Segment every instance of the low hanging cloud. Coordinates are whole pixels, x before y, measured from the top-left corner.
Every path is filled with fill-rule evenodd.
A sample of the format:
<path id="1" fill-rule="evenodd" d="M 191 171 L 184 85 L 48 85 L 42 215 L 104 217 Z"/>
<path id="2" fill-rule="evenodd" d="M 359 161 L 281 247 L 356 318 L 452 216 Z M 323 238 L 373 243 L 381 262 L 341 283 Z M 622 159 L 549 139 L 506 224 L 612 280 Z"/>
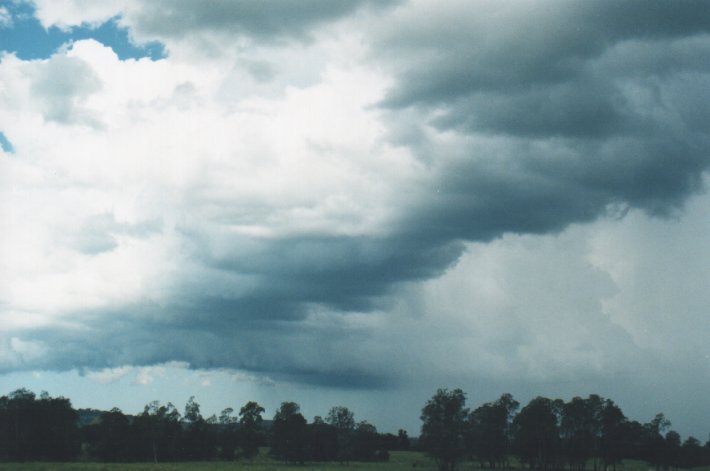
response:
<path id="1" fill-rule="evenodd" d="M 93 40 L 79 41 L 44 60 L 26 61 L 3 55 L 0 74 L 8 92 L 0 95 L 0 127 L 17 152 L 2 156 L 2 211 L 12 228 L 0 236 L 3 319 L 10 329 L 1 349 L 0 370 L 85 368 L 99 370 L 98 381 L 120 376 L 126 367 L 181 362 L 196 368 L 233 368 L 279 380 L 353 388 L 387 388 L 413 379 L 406 373 L 422 363 L 443 371 L 437 381 L 458 375 L 545 378 L 560 374 L 586 376 L 620 367 L 620 358 L 636 359 L 651 346 L 634 327 L 639 323 L 608 307 L 627 303 L 609 262 L 588 266 L 600 219 L 678 216 L 688 198 L 701 192 L 709 163 L 710 18 L 703 3 L 616 3 L 400 2 L 378 7 L 364 2 L 312 2 L 295 10 L 250 2 L 117 2 L 99 10 L 58 9 L 39 1 L 37 13 L 45 25 L 71 26 L 115 17 L 139 41 L 162 40 L 171 54 L 163 60 L 120 60 L 110 49 Z M 194 46 L 248 37 L 251 57 L 212 54 L 211 63 L 191 63 Z M 548 342 L 543 335 L 552 316 L 559 320 L 560 332 L 583 325 L 579 332 Z M 290 78 L 302 65 L 317 64 L 308 81 Z M 527 282 L 548 259 L 555 263 L 538 282 Z M 262 55 L 292 58 L 273 66 Z M 567 256 L 554 255 L 561 239 Z M 546 297 L 545 280 L 556 285 Z M 471 369 L 471 355 L 483 360 Z"/>

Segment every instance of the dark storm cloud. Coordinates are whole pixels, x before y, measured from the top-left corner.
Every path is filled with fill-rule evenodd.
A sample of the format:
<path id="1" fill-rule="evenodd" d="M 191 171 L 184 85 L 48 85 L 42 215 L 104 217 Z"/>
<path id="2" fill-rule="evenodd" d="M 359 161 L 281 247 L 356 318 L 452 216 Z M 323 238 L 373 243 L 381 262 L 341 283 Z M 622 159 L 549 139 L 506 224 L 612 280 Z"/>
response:
<path id="1" fill-rule="evenodd" d="M 262 299 L 262 318 L 254 316 L 253 306 L 225 304 L 218 312 L 212 311 L 214 299 L 200 298 L 197 292 L 194 296 L 190 304 L 130 304 L 117 309 L 84 311 L 75 315 L 82 321 L 82 329 L 35 329 L 21 333 L 24 342 L 34 345 L 53 345 L 53 353 L 32 362 L 32 368 L 65 371 L 76 368 L 95 370 L 122 365 L 153 365 L 172 362 L 182 362 L 195 369 L 226 368 L 248 371 L 277 380 L 313 385 L 356 389 L 380 389 L 392 387 L 397 381 L 385 365 L 373 368 L 370 358 L 352 359 L 352 353 L 359 351 L 358 345 L 366 340 L 368 333 L 331 325 L 307 325 L 292 319 L 274 319 L 269 303 Z M 21 365 L 16 365 L 5 370 L 11 371 Z M 239 307 L 249 307 L 242 312 Z"/>
<path id="2" fill-rule="evenodd" d="M 392 73 L 394 84 L 380 106 L 393 143 L 407 146 L 427 167 L 416 188 L 401 188 L 410 196 L 397 210 L 396 221 L 379 236 L 304 235 L 261 238 L 237 234 L 206 219 L 178 229 L 179 242 L 189 256 L 164 301 L 75 313 L 84 329 L 23 332 L 22 339 L 62 346 L 39 367 L 66 369 L 79 365 L 92 368 L 184 361 L 198 368 L 225 367 L 238 368 L 298 382 L 345 387 L 381 388 L 392 383 L 391 366 L 365 345 L 372 331 L 350 320 L 357 313 L 385 309 L 402 284 L 439 277 L 461 256 L 464 241 L 490 241 L 509 233 L 551 233 L 611 212 L 637 208 L 662 216 L 680 208 L 688 196 L 701 190 L 703 175 L 710 163 L 710 65 L 710 3 L 704 2 L 556 2 L 443 3 L 429 9 L 407 4 L 373 20 L 372 59 Z M 257 2 L 151 2 L 131 20 L 138 34 L 172 38 L 214 32 L 261 39 L 306 38 L 311 27 L 353 13 L 365 1 L 315 1 L 274 3 Z M 87 253 L 101 253 L 114 247 L 115 220 L 102 218 L 89 224 L 87 238 L 76 243 Z M 52 99 L 52 82 L 46 76 L 37 83 L 57 121 L 74 119 L 75 101 Z M 189 201 L 189 211 L 200 214 L 202 204 L 228 214 L 231 201 Z M 267 80 L 272 72 L 268 65 L 254 72 Z M 527 332 L 521 331 L 509 343 L 519 345 Z"/>
<path id="3" fill-rule="evenodd" d="M 455 241 L 434 244 L 423 235 L 411 237 L 398 234 L 389 237 L 305 236 L 256 241 L 248 237 L 228 237 L 218 243 L 235 248 L 229 253 L 210 254 L 208 249 L 216 243 L 208 241 L 203 234 L 191 233 L 192 242 L 200 262 L 223 271 L 254 277 L 256 281 L 250 303 L 266 299 L 271 304 L 285 300 L 290 303 L 324 303 L 340 309 L 350 310 L 371 309 L 374 298 L 387 294 L 393 283 L 426 279 L 437 276 L 457 258 L 462 250 L 461 244 Z"/>
<path id="4" fill-rule="evenodd" d="M 602 55 L 615 45 L 625 41 L 640 40 L 654 47 L 666 47 L 663 43 L 706 33 L 710 27 L 710 6 L 703 2 L 649 2 L 635 1 L 619 3 L 610 1 L 582 2 L 545 1 L 532 3 L 500 2 L 463 2 L 457 6 L 426 11 L 427 17 L 401 15 L 399 25 L 391 23 L 382 30 L 377 53 L 391 60 L 400 71 L 398 83 L 385 102 L 389 106 L 400 107 L 421 104 L 440 105 L 480 91 L 519 92 L 520 88 L 589 79 L 591 71 L 586 68 L 590 61 Z M 697 44 L 698 52 L 707 51 L 703 44 Z M 691 67 L 706 67 L 694 60 Z M 685 48 L 683 56 L 695 53 Z"/>
<path id="5" fill-rule="evenodd" d="M 465 2 L 451 9 L 431 10 L 426 20 L 421 20 L 422 12 L 399 11 L 399 24 L 381 31 L 375 54 L 395 72 L 395 83 L 381 105 L 394 116 L 414 110 L 428 126 L 441 131 L 454 131 L 459 138 L 459 148 L 443 147 L 406 129 L 393 118 L 393 140 L 409 146 L 428 162 L 435 162 L 436 193 L 423 194 L 411 214 L 410 226 L 427 227 L 445 239 L 488 240 L 507 232 L 542 233 L 559 230 L 571 223 L 592 220 L 613 207 L 638 207 L 654 214 L 666 214 L 679 208 L 687 196 L 702 189 L 702 175 L 710 162 L 710 136 L 707 131 L 710 46 L 710 6 L 703 2 L 593 2 L 479 3 L 474 6 Z"/>
<path id="6" fill-rule="evenodd" d="M 188 35 L 203 33 L 224 33 L 231 36 L 244 36 L 269 41 L 285 38 L 305 39 L 309 37 L 311 28 L 328 21 L 336 20 L 352 12 L 365 4 L 371 4 L 379 7 L 393 2 L 372 2 L 368 0 L 346 0 L 340 1 L 316 0 L 277 2 L 266 2 L 254 0 L 196 2 L 186 0 L 146 2 L 140 12 L 133 20 L 132 25 L 139 34 L 164 38 L 181 38 Z"/>

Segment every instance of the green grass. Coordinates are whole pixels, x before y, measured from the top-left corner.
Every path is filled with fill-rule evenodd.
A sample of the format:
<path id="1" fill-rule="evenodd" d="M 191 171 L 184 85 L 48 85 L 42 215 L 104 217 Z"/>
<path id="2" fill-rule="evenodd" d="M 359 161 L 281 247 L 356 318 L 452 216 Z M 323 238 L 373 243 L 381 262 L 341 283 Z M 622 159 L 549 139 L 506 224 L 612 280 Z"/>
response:
<path id="1" fill-rule="evenodd" d="M 421 453 L 413 452 L 391 452 L 390 461 L 381 463 L 368 463 L 352 462 L 346 465 L 342 465 L 338 463 L 308 463 L 304 466 L 287 465 L 280 461 L 274 460 L 263 454 L 250 461 L 246 460 L 231 462 L 214 461 L 210 462 L 152 463 L 96 463 L 88 462 L 66 463 L 0 463 L 0 471 L 139 471 L 205 471 L 209 470 L 224 471 L 331 471 L 358 470 L 374 470 L 389 471 L 436 470 L 435 463 Z M 416 462 L 416 467 L 411 466 Z"/>
<path id="2" fill-rule="evenodd" d="M 363 470 L 386 471 L 437 471 L 436 464 L 422 453 L 414 452 L 390 452 L 390 461 L 381 463 L 370 463 L 352 462 L 346 465 L 342 465 L 338 463 L 309 463 L 304 466 L 287 465 L 282 462 L 272 459 L 263 453 L 251 461 L 246 460 L 231 462 L 223 462 L 217 461 L 207 462 L 155 463 L 96 463 L 88 462 L 66 463 L 0 463 L 0 471 L 157 471 L 309 471 L 340 471 Z M 655 471 L 644 462 L 632 460 L 627 460 L 617 467 L 617 471 Z M 477 463 L 469 462 L 459 463 L 458 469 L 462 471 L 481 470 Z M 694 471 L 710 471 L 710 467 L 694 468 Z M 526 469 L 514 465 L 511 469 L 520 470 Z M 591 464 L 587 469 L 592 470 Z"/>

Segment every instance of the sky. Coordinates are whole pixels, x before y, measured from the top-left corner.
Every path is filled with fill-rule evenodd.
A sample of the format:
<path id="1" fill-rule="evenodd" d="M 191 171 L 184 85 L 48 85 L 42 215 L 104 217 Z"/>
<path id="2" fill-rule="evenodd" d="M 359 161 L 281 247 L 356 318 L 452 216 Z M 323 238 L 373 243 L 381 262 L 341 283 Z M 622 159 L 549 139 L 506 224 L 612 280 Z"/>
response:
<path id="1" fill-rule="evenodd" d="M 437 388 L 463 388 L 472 408 L 510 392 L 523 404 L 538 395 L 564 399 L 596 393 L 615 400 L 631 419 L 647 422 L 662 411 L 678 432 L 705 440 L 710 432 L 710 194 L 710 3 L 702 1 L 410 1 L 331 0 L 274 1 L 0 0 L 0 395 L 22 387 L 71 398 L 74 406 L 139 412 L 150 400 L 172 401 L 180 410 L 193 394 L 206 416 L 257 399 L 271 417 L 282 401 L 297 401 L 308 419 L 343 404 L 384 431 L 419 433 L 421 407 Z"/>

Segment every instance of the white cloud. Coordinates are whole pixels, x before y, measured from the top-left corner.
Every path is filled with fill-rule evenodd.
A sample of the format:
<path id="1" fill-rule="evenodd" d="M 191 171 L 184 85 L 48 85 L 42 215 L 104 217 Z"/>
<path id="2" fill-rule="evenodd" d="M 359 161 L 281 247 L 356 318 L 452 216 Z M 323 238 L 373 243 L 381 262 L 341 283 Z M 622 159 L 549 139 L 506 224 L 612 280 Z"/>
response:
<path id="1" fill-rule="evenodd" d="M 39 360 L 49 352 L 50 348 L 44 342 L 31 340 L 25 340 L 17 336 L 7 336 L 3 335 L 0 339 L 0 368 L 5 370 L 18 369 L 23 369 Z"/>
<path id="2" fill-rule="evenodd" d="M 36 16 L 45 29 L 55 26 L 64 30 L 84 24 L 96 26 L 121 13 L 133 3 L 129 0 L 107 0 L 99 2 L 88 0 L 35 0 Z"/>
<path id="3" fill-rule="evenodd" d="M 0 346 L 0 369 L 110 366 L 86 375 L 101 384 L 133 374 L 133 385 L 153 385 L 177 370 L 199 369 L 185 383 L 217 387 L 226 382 L 263 386 L 302 381 L 330 385 L 440 385 L 452 381 L 529 382 L 534 385 L 563 380 L 591 386 L 637 368 L 645 374 L 704 355 L 709 257 L 706 243 L 708 196 L 696 197 L 676 220 L 653 219 L 634 209 L 621 219 L 598 217 L 609 201 L 625 207 L 635 196 L 629 187 L 671 205 L 688 195 L 705 162 L 683 159 L 687 178 L 665 180 L 671 193 L 655 195 L 655 166 L 647 183 L 626 158 L 647 162 L 646 146 L 630 157 L 572 138 L 515 136 L 468 127 L 467 101 L 444 96 L 399 68 L 456 79 L 461 58 L 435 39 L 445 30 L 444 44 L 469 46 L 479 33 L 453 10 L 417 3 L 395 10 L 394 17 L 364 14 L 305 33 L 304 24 L 322 24 L 317 16 L 266 39 L 261 31 L 221 29 L 217 34 L 202 26 L 222 18 L 202 17 L 183 38 L 163 32 L 170 53 L 164 60 L 124 60 L 95 40 L 78 40 L 46 60 L 24 61 L 9 53 L 0 62 L 0 129 L 14 145 L 15 154 L 0 153 L 0 321 L 5 328 Z M 689 106 L 679 84 L 692 85 L 695 96 L 703 96 L 704 75 L 685 74 L 684 82 L 662 82 L 661 93 L 676 107 L 669 113 L 644 81 L 614 83 L 630 43 L 625 43 L 589 63 L 645 117 L 684 131 L 684 123 L 702 122 L 703 106 Z M 38 1 L 38 15 L 44 27 L 99 23 L 123 11 L 121 23 L 142 40 L 160 36 L 160 23 L 139 23 L 149 6 L 140 2 L 68 2 Z M 507 41 L 482 42 L 464 67 L 484 75 L 493 68 L 476 67 L 478 58 L 510 76 L 502 57 Z M 376 104 L 407 81 L 415 104 L 406 109 L 383 109 Z M 508 10 L 512 23 L 486 25 L 501 38 L 521 44 L 515 25 L 529 25 L 525 15 Z M 530 103 L 547 93 L 544 62 L 527 57 L 514 79 L 523 79 L 529 66 L 543 84 Z M 683 157 L 660 149 L 656 158 L 670 169 Z M 353 27 L 377 20 L 375 40 Z M 227 36 L 232 46 L 206 55 L 204 45 L 216 46 Z M 464 124 L 444 126 L 436 121 L 449 112 Z M 701 38 L 669 48 L 702 50 Z M 487 76 L 475 76 L 489 87 L 505 85 Z M 474 110 L 484 118 L 501 117 L 482 106 Z M 418 66 L 444 58 L 443 68 Z M 531 39 L 545 45 L 547 32 Z M 392 34 L 407 54 L 400 57 Z M 473 95 L 471 80 L 461 86 Z M 164 363 L 177 357 L 190 363 Z M 700 143 L 704 131 L 692 130 Z M 551 50 L 565 58 L 569 50 Z"/>
<path id="4" fill-rule="evenodd" d="M 5 28 L 11 28 L 13 25 L 13 19 L 11 14 L 6 7 L 0 5 L 0 29 Z"/>
<path id="5" fill-rule="evenodd" d="M 129 366 L 121 366 L 123 367 L 107 368 L 96 371 L 90 371 L 85 374 L 90 379 L 100 384 L 109 384 L 120 380 L 133 371 L 133 367 Z"/>

